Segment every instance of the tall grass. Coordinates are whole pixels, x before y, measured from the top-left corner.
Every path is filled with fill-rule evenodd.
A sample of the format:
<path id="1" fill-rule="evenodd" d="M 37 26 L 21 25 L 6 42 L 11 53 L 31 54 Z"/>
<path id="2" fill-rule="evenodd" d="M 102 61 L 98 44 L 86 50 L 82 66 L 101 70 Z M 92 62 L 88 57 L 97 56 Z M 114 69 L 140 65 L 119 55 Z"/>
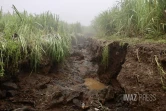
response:
<path id="1" fill-rule="evenodd" d="M 9 73 L 15 73 L 17 72 L 19 68 L 19 64 L 23 62 L 24 61 L 29 61 L 31 65 L 32 68 L 36 69 L 43 61 L 46 58 L 50 59 L 50 61 L 55 62 L 53 61 L 59 62 L 63 60 L 64 58 L 68 53 L 70 48 L 71 38 L 69 34 L 70 27 L 71 26 L 66 23 L 65 27 L 65 22 L 63 22 L 59 20 L 59 16 L 53 14 L 49 12 L 37 15 L 33 14 L 30 14 L 25 11 L 21 13 L 17 10 L 15 6 L 13 4 L 13 13 L 3 13 L 2 9 L 1 8 L 0 15 L 0 76 L 4 76 L 2 75 L 10 70 Z"/>
<path id="2" fill-rule="evenodd" d="M 166 28 L 166 11 L 165 13 L 166 5 L 166 1 L 164 0 L 121 0 L 117 5 L 111 9 L 105 11 L 100 14 L 93 20 L 92 24 L 94 28 L 95 28 L 98 35 L 99 36 L 101 37 L 102 36 L 119 35 L 131 37 L 143 37 L 149 35 L 153 37 L 157 37 L 161 35 L 165 34 Z"/>

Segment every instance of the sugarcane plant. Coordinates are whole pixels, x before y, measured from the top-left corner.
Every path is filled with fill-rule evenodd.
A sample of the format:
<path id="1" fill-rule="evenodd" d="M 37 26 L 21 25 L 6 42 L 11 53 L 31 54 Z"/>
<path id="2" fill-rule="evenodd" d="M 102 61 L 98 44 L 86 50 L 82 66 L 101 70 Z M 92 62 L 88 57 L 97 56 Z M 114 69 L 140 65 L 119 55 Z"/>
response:
<path id="1" fill-rule="evenodd" d="M 9 13 L 3 13 L 3 11 L 1 8 L 0 12 L 0 76 L 3 76 L 5 74 L 9 74 L 7 73 L 13 74 L 19 71 L 19 67 L 20 65 L 23 61 L 27 61 L 30 63 L 30 67 L 32 67 L 32 69 L 36 69 L 42 62 L 45 58 L 47 58 L 52 62 L 60 62 L 65 58 L 68 53 L 70 49 L 71 39 L 69 30 L 71 30 L 69 24 L 66 24 L 66 27 L 61 27 L 64 26 L 65 22 L 61 21 L 60 20 L 58 15 L 55 15 L 49 12 L 44 13 L 40 14 L 29 14 L 29 13 L 25 11 L 23 12 L 19 12 L 15 6 L 13 4 L 13 13 L 7 12 Z"/>
<path id="2" fill-rule="evenodd" d="M 92 21 L 92 25 L 96 31 L 97 35 L 97 36 L 102 37 L 115 35 L 129 37 L 145 37 L 150 36 L 154 38 L 165 34 L 166 30 L 166 1 L 164 0 L 121 0 L 117 5 L 112 8 L 105 11 L 101 13 Z"/>

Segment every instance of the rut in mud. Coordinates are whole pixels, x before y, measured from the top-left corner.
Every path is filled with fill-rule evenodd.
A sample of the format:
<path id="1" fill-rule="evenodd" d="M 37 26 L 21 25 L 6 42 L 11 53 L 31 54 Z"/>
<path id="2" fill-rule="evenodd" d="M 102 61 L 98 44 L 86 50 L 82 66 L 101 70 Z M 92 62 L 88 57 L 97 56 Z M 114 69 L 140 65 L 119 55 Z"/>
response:
<path id="1" fill-rule="evenodd" d="M 51 67 L 49 63 L 36 73 L 30 73 L 23 71 L 17 76 L 11 79 L 1 79 L 0 92 L 0 110 L 8 111 L 12 110 L 17 111 L 34 111 L 32 110 L 41 111 L 80 111 L 84 110 L 91 111 L 127 111 L 131 110 L 138 111 L 143 110 L 150 111 L 156 108 L 159 110 L 164 110 L 166 102 L 164 98 L 166 97 L 165 93 L 161 87 L 160 75 L 157 69 L 156 64 L 154 60 L 154 55 L 158 55 L 158 57 L 161 63 L 163 68 L 165 69 L 165 62 L 164 55 L 160 55 L 164 50 L 164 48 L 160 48 L 161 45 L 142 45 L 130 46 L 126 43 L 122 44 L 119 42 L 111 42 L 101 41 L 95 40 L 90 38 L 78 37 L 78 41 L 73 41 L 72 43 L 73 45 L 70 54 L 63 63 L 59 64 L 53 64 Z M 123 101 L 123 94 L 136 94 L 134 93 L 149 94 L 155 94 L 155 101 L 145 101 L 145 98 L 140 101 Z M 108 53 L 109 54 L 107 68 L 102 64 L 102 54 L 104 47 L 107 43 L 109 48 Z M 164 47 L 166 46 L 162 45 Z"/>

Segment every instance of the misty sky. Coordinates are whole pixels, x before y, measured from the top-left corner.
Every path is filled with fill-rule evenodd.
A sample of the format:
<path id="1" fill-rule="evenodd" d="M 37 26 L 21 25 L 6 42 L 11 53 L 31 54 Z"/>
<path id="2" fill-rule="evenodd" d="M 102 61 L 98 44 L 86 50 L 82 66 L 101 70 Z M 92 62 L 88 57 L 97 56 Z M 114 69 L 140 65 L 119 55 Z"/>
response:
<path id="1" fill-rule="evenodd" d="M 77 21 L 84 25 L 90 25 L 91 20 L 93 20 L 95 16 L 96 16 L 101 12 L 107 9 L 108 9 L 116 4 L 118 0 L 0 0 L 0 4 L 5 12 L 10 11 L 12 11 L 12 4 L 14 4 L 19 11 L 27 10 L 29 13 L 36 13 L 38 14 L 42 12 L 51 11 L 51 12 L 59 15 L 61 20 L 63 20 L 69 23 L 77 22 Z"/>

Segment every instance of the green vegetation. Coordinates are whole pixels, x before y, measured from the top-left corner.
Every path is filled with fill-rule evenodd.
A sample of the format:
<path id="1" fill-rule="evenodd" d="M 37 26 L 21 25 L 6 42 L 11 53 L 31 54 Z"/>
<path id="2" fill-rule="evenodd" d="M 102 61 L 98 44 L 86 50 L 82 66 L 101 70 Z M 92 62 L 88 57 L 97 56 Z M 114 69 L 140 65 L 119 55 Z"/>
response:
<path id="1" fill-rule="evenodd" d="M 137 37 L 141 38 L 150 37 L 154 39 L 154 38 L 163 37 L 164 34 L 165 36 L 166 28 L 166 1 L 164 0 L 121 0 L 117 5 L 111 9 L 105 11 L 100 14 L 93 20 L 92 24 L 97 34 L 96 36 L 101 37 L 117 36 L 128 37 Z"/>
<path id="2" fill-rule="evenodd" d="M 70 48 L 71 42 L 71 34 L 81 33 L 81 27 L 82 27 L 80 23 L 72 24 L 71 25 L 59 20 L 59 16 L 48 12 L 41 14 L 38 15 L 34 14 L 30 14 L 25 11 L 21 13 L 17 10 L 15 6 L 13 4 L 13 13 L 3 13 L 3 11 L 1 8 L 0 12 L 0 76 L 3 76 L 6 71 L 11 71 L 9 72 L 13 74 L 17 72 L 21 63 L 25 61 L 28 61 L 32 69 L 36 69 L 40 64 L 49 59 L 50 61 L 55 62 L 59 62 L 63 60 L 68 53 Z"/>
<path id="3" fill-rule="evenodd" d="M 109 49 L 108 45 L 105 45 L 104 49 L 103 47 L 102 56 L 102 64 L 104 65 L 105 69 L 108 67 L 109 57 Z"/>

